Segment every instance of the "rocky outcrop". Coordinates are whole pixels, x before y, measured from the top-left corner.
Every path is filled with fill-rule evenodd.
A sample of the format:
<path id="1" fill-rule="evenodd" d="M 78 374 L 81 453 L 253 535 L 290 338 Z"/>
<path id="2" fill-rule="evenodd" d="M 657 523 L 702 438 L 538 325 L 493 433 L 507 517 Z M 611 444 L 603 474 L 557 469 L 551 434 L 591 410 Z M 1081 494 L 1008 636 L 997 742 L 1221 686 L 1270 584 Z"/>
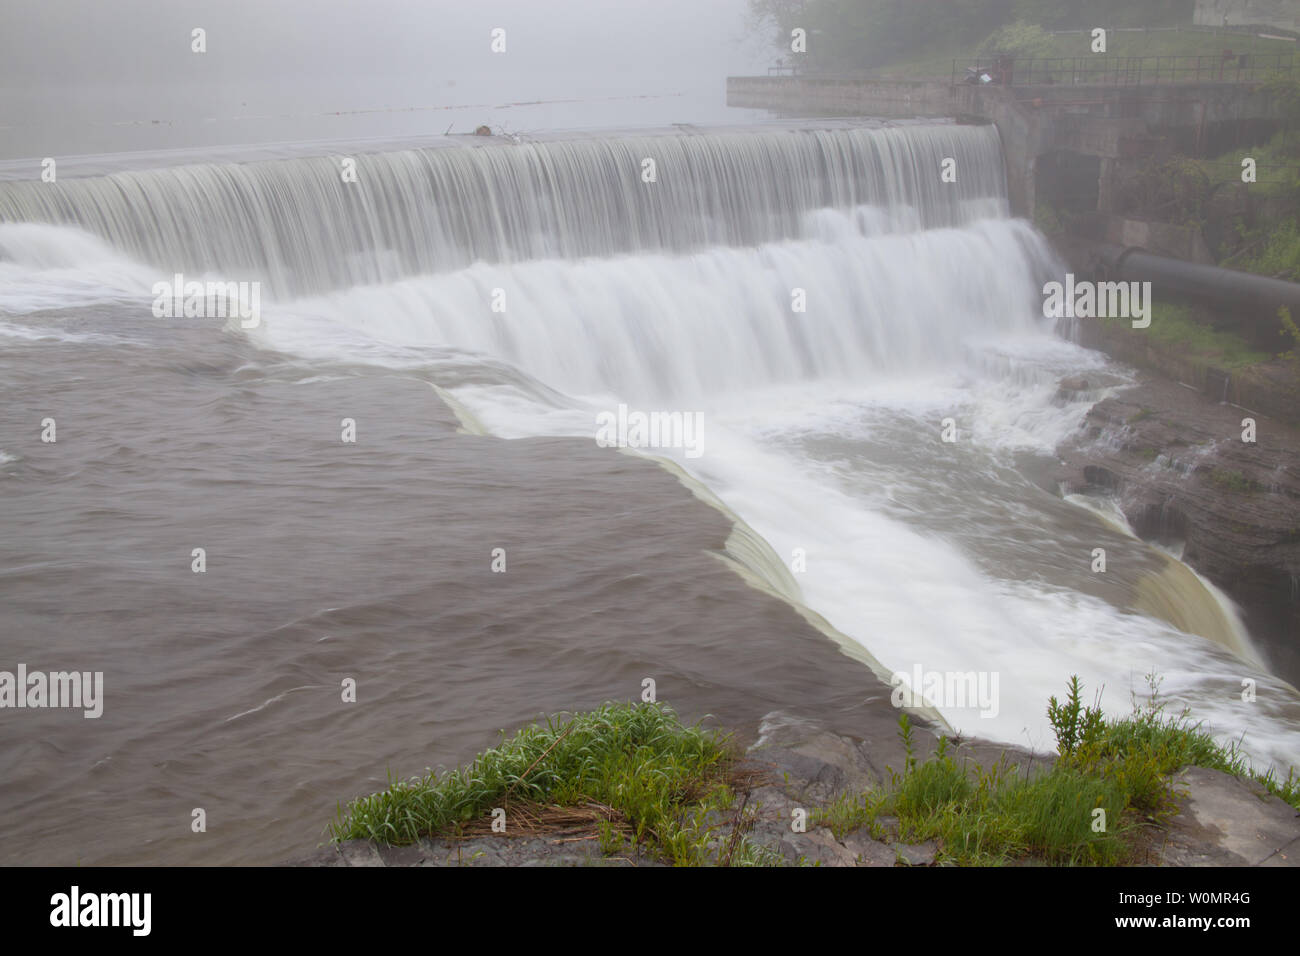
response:
<path id="1" fill-rule="evenodd" d="M 1246 624 L 1276 673 L 1293 683 L 1300 683 L 1300 430 L 1248 410 L 1212 400 L 1200 392 L 1153 376 L 1138 386 L 1101 401 L 1090 410 L 1079 434 L 1058 450 L 1066 466 L 1063 476 L 1068 491 L 1112 493 L 1138 535 L 1165 543 L 1184 542 L 1183 560 L 1224 590 L 1243 609 Z M 1242 440 L 1246 419 L 1254 421 L 1254 442 Z M 1088 382 L 1067 381 L 1061 387 L 1072 392 Z"/>
<path id="2" fill-rule="evenodd" d="M 748 793 L 748 803 L 755 808 L 731 821 L 722 821 L 718 839 L 725 839 L 738 820 L 751 841 L 779 853 L 787 862 L 829 866 L 927 866 L 935 863 L 940 849 L 935 841 L 911 845 L 899 839 L 896 821 L 884 816 L 873 834 L 860 829 L 837 837 L 828 828 L 815 825 L 814 811 L 828 806 L 844 794 L 857 794 L 888 783 L 890 769 L 902 770 L 906 756 L 896 734 L 882 746 L 829 732 L 819 725 L 776 712 L 763 720 L 758 741 L 749 751 L 747 763 L 764 783 Z M 951 752 L 957 761 L 987 767 L 1005 758 L 1028 772 L 1051 765 L 1052 758 L 978 740 L 960 740 Z M 918 727 L 914 736 L 923 761 L 935 744 L 933 735 Z M 791 825 L 798 810 L 807 812 L 807 829 L 796 833 Z"/>
<path id="3" fill-rule="evenodd" d="M 883 752 L 863 741 L 830 732 L 819 725 L 779 713 L 764 719 L 759 739 L 749 751 L 743 766 L 752 773 L 753 785 L 739 793 L 734 807 L 713 817 L 713 847 L 724 848 L 733 841 L 737 830 L 790 865 L 881 867 L 931 866 L 938 862 L 941 848 L 935 840 L 913 845 L 898 839 L 897 821 L 882 816 L 870 833 L 861 829 L 837 836 L 817 823 L 813 812 L 846 793 L 856 794 L 883 782 L 888 770 L 882 759 L 900 767 L 904 755 L 897 741 Z M 1189 767 L 1174 780 L 1180 814 L 1150 841 L 1151 862 L 1173 866 L 1300 866 L 1300 813 L 1253 782 L 1210 770 Z M 503 834 L 464 839 L 426 838 L 409 847 L 383 847 L 362 840 L 328 845 L 290 865 L 326 866 L 663 866 L 661 861 L 640 853 L 604 856 L 594 834 L 555 832 L 540 836 Z M 957 760 L 988 766 L 1005 758 L 1027 776 L 1050 767 L 1054 759 L 979 741 L 959 741 L 950 752 Z M 921 759 L 935 743 L 933 737 L 918 728 L 916 736 Z M 797 810 L 807 811 L 807 829 L 798 833 L 791 825 Z"/>
<path id="4" fill-rule="evenodd" d="M 750 781 L 732 808 L 706 820 L 711 829 L 710 849 L 723 853 L 741 834 L 790 865 L 851 866 L 924 866 L 934 864 L 939 848 L 933 841 L 912 846 L 889 836 L 889 820 L 885 821 L 883 841 L 859 830 L 839 839 L 813 819 L 814 813 L 845 793 L 859 793 L 885 782 L 890 765 L 902 767 L 905 755 L 895 733 L 882 747 L 827 731 L 818 723 L 775 712 L 762 721 L 758 738 L 741 765 L 742 777 Z M 643 853 L 605 856 L 594 833 L 588 829 L 539 835 L 507 833 L 459 840 L 448 837 L 425 838 L 408 847 L 387 847 L 360 840 L 327 845 L 289 865 L 314 866 L 660 866 L 664 863 Z M 1008 749 L 978 741 L 958 743 L 954 752 L 972 760 L 997 760 Z M 916 741 L 921 759 L 933 748 L 936 739 L 917 724 Z M 792 828 L 796 810 L 806 813 L 807 825 L 801 833 Z M 1017 760 L 1044 765 L 1049 761 L 1014 750 Z"/>
<path id="5" fill-rule="evenodd" d="M 1180 812 L 1172 821 L 1159 853 L 1160 863 L 1171 866 L 1300 866 L 1300 812 L 1252 781 L 1204 768 L 1192 767 L 1181 772 L 1174 781 Z"/>

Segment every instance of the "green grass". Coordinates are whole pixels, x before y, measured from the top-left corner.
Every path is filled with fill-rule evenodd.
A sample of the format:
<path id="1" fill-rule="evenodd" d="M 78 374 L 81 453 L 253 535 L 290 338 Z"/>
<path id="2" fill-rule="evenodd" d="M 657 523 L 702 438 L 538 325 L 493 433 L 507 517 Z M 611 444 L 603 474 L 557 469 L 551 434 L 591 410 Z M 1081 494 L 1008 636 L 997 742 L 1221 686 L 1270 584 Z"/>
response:
<path id="1" fill-rule="evenodd" d="M 913 756 L 911 723 L 905 714 L 899 720 L 907 757 L 903 773 L 891 772 L 891 784 L 863 794 L 847 794 L 814 816 L 815 821 L 829 826 L 837 836 L 862 827 L 875 839 L 940 840 L 939 862 L 960 865 L 1001 865 L 1025 858 L 1056 865 L 1112 865 L 1140 862 L 1140 836 L 1145 828 L 1164 825 L 1177 810 L 1169 778 L 1186 766 L 1199 766 L 1256 779 L 1272 792 L 1300 810 L 1300 783 L 1292 770 L 1285 781 L 1251 772 L 1236 745 L 1220 746 L 1184 713 L 1173 718 L 1158 697 L 1159 680 L 1149 674 L 1150 699 L 1126 719 L 1106 720 L 1097 707 L 1084 706 L 1078 678 L 1071 679 L 1065 701 L 1049 700 L 1049 718 L 1056 734 L 1059 757 L 1050 770 L 1023 777 L 1004 763 L 988 769 L 957 764 L 942 737 L 932 758 L 919 764 Z M 1097 808 L 1105 811 L 1104 829 L 1095 828 Z M 896 834 L 888 831 L 885 819 L 893 818 Z"/>
<path id="2" fill-rule="evenodd" d="M 1282 131 L 1266 143 L 1243 146 L 1207 159 L 1184 157 L 1149 162 L 1120 186 L 1120 205 L 1137 218 L 1150 218 L 1201 231 L 1205 236 L 1216 236 L 1214 252 L 1220 266 L 1295 281 L 1300 280 L 1300 231 L 1295 218 L 1300 205 L 1300 153 L 1294 132 Z M 1278 78 L 1279 96 L 1291 96 L 1296 103 L 1292 129 L 1300 119 L 1300 82 Z M 1242 182 L 1242 160 L 1248 157 L 1255 161 L 1255 181 L 1248 184 Z M 1250 195 L 1254 214 L 1247 216 L 1235 211 L 1243 200 L 1243 191 Z"/>
<path id="3" fill-rule="evenodd" d="M 941 738 L 935 755 L 919 764 L 913 756 L 910 721 L 905 714 L 900 717 L 900 730 L 908 756 L 903 773 L 892 772 L 889 786 L 860 795 L 846 795 L 813 817 L 839 835 L 864 826 L 875 839 L 898 839 L 910 843 L 939 840 L 938 862 L 966 866 L 1004 865 L 1024 856 L 1056 865 L 1113 865 L 1123 862 L 1128 849 L 1125 837 L 1133 824 L 1121 821 L 1127 803 L 1117 781 L 1062 765 L 1026 780 L 1005 763 L 986 768 L 958 764 L 949 752 L 947 738 Z M 1106 810 L 1107 829 L 1093 832 L 1093 809 Z M 897 834 L 886 832 L 884 818 L 896 819 Z"/>
<path id="4" fill-rule="evenodd" d="M 883 787 L 847 795 L 812 814 L 813 822 L 829 826 L 837 836 L 863 827 L 874 839 L 912 843 L 939 840 L 941 864 L 1002 865 L 1023 859 L 1057 865 L 1112 865 L 1140 862 L 1143 831 L 1166 823 L 1177 809 L 1169 778 L 1185 766 L 1201 766 L 1255 779 L 1300 810 L 1300 779 L 1252 772 L 1236 745 L 1221 746 L 1184 713 L 1171 718 L 1158 696 L 1159 680 L 1149 675 L 1150 698 L 1125 719 L 1109 720 L 1082 702 L 1082 687 L 1073 677 L 1063 702 L 1052 697 L 1047 708 L 1060 752 L 1055 764 L 1028 775 L 1004 761 L 987 768 L 956 761 L 944 737 L 929 760 L 917 761 L 909 716 L 899 716 L 906 763 Z M 470 824 L 482 824 L 495 807 L 507 808 L 507 824 L 550 809 L 599 806 L 611 812 L 591 825 L 601 851 L 615 856 L 635 847 L 677 865 L 781 865 L 780 857 L 743 837 L 718 839 L 716 829 L 736 805 L 738 754 L 727 736 L 682 725 L 670 707 L 652 704 L 608 704 L 596 710 L 531 725 L 457 770 L 392 782 L 388 788 L 340 807 L 328 833 L 335 840 L 363 839 L 402 846 L 427 835 L 454 835 Z M 1104 810 L 1104 829 L 1096 827 L 1098 809 Z"/>
<path id="5" fill-rule="evenodd" d="M 459 826 L 486 816 L 497 806 L 507 809 L 507 827 L 514 807 L 522 808 L 521 816 L 534 815 L 543 808 L 601 805 L 614 811 L 615 819 L 598 824 L 600 845 L 606 853 L 620 852 L 628 842 L 682 866 L 722 861 L 732 866 L 771 862 L 764 851 L 741 839 L 733 846 L 711 848 L 709 814 L 727 809 L 735 798 L 728 784 L 737 756 L 726 737 L 682 724 L 670 707 L 653 704 L 608 704 L 594 711 L 529 726 L 457 770 L 392 782 L 389 788 L 341 807 L 328 833 L 336 840 L 363 839 L 404 846 L 425 835 L 456 833 Z"/>
<path id="6" fill-rule="evenodd" d="M 1300 280 L 1300 233 L 1295 216 L 1300 200 L 1300 158 L 1293 133 L 1281 132 L 1267 143 L 1239 148 L 1208 160 L 1182 159 L 1176 161 L 1178 169 L 1163 169 L 1155 174 L 1168 182 L 1181 177 L 1183 182 L 1184 214 L 1191 225 L 1203 228 L 1207 225 L 1209 197 L 1230 190 L 1248 189 L 1252 197 L 1269 200 L 1269 205 L 1256 204 L 1261 209 L 1272 209 L 1271 218 L 1256 220 L 1250 227 L 1240 216 L 1235 220 L 1229 238 L 1223 242 L 1220 265 L 1258 274 L 1295 281 Z M 1242 183 L 1242 161 L 1246 156 L 1255 159 L 1256 182 L 1246 185 Z M 1289 95 L 1300 98 L 1300 87 L 1293 82 L 1278 80 L 1288 86 Z"/>
<path id="7" fill-rule="evenodd" d="M 1183 158 L 1178 161 L 1198 170 L 1209 187 L 1244 184 L 1242 160 L 1247 157 L 1255 160 L 1256 182 L 1248 184 L 1252 194 L 1268 196 L 1291 196 L 1300 184 L 1300 158 L 1297 154 L 1294 137 L 1280 132 L 1267 142 L 1236 148 L 1207 159 Z"/>
<path id="8" fill-rule="evenodd" d="M 1300 281 L 1300 231 L 1294 218 L 1278 223 L 1267 229 L 1258 232 L 1253 245 L 1233 259 L 1233 266 L 1242 270 L 1290 281 Z"/>
<path id="9" fill-rule="evenodd" d="M 1189 766 L 1203 767 L 1255 780 L 1271 793 L 1300 811 L 1300 782 L 1293 767 L 1285 779 L 1279 779 L 1272 769 L 1264 773 L 1253 771 L 1236 743 L 1219 744 L 1194 721 L 1186 709 L 1175 715 L 1166 714 L 1166 703 L 1159 699 L 1159 677 L 1148 675 L 1149 699 L 1141 705 L 1135 701 L 1133 715 L 1122 720 L 1104 723 L 1102 731 L 1083 753 L 1084 760 L 1096 762 L 1129 759 L 1136 755 L 1145 760 L 1157 775 L 1167 775 Z"/>
<path id="10" fill-rule="evenodd" d="M 1130 320 L 1119 316 L 1104 316 L 1099 320 L 1112 326 L 1117 326 L 1133 336 L 1145 336 L 1149 342 L 1167 352 L 1181 353 L 1190 358 L 1221 368 L 1240 369 L 1266 362 L 1275 357 L 1271 353 L 1256 350 L 1247 339 L 1233 331 L 1221 330 L 1196 317 L 1196 312 L 1191 307 L 1165 302 L 1152 302 L 1151 323 L 1147 329 L 1130 331 Z M 1146 416 L 1139 411 L 1131 421 L 1139 421 Z M 1282 347 L 1287 343 L 1279 339 Z"/>
<path id="11" fill-rule="evenodd" d="M 1207 324 L 1194 320 L 1190 308 L 1164 303 L 1154 303 L 1150 327 L 1142 332 L 1158 345 L 1186 352 L 1213 365 L 1229 368 L 1243 368 L 1270 360 L 1272 356 L 1254 349 L 1245 338 L 1232 332 L 1218 330 Z"/>
<path id="12" fill-rule="evenodd" d="M 1294 360 L 1300 357 L 1300 328 L 1295 321 L 1288 307 L 1284 306 L 1278 308 L 1278 316 L 1283 328 L 1280 334 L 1289 347 L 1287 351 L 1283 353 L 1283 357 L 1288 360 Z"/>

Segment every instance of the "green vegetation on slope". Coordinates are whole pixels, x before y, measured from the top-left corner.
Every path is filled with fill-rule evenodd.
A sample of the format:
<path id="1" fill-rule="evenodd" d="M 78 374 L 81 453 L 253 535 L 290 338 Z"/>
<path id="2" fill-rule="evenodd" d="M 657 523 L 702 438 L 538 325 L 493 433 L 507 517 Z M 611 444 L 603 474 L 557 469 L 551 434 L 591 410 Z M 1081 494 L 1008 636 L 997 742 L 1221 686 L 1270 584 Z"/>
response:
<path id="1" fill-rule="evenodd" d="M 1194 319 L 1190 308 L 1166 303 L 1157 303 L 1153 306 L 1151 326 L 1145 332 L 1151 341 L 1171 351 L 1184 353 L 1189 357 L 1220 368 L 1238 369 L 1270 360 L 1273 356 L 1252 348 L 1245 338 L 1235 333 L 1216 329 L 1210 325 Z"/>
<path id="2" fill-rule="evenodd" d="M 945 46 L 905 60 L 877 66 L 869 71 L 885 76 L 904 78 L 950 77 L 954 60 L 963 61 L 979 57 L 987 58 L 996 53 L 1010 53 L 1020 58 L 1049 58 L 1078 59 L 1083 67 L 1105 58 L 1198 56 L 1218 59 L 1226 47 L 1236 54 L 1289 54 L 1297 51 L 1295 43 L 1240 34 L 1226 36 L 1196 31 L 1136 33 L 1118 32 L 1108 35 L 1105 55 L 1091 53 L 1089 34 L 1051 34 L 1034 24 L 1018 22 L 996 31 L 978 43 Z M 1195 67 L 1184 62 L 1180 68 L 1189 74 Z M 1208 59 L 1201 68 L 1210 70 Z"/>
<path id="3" fill-rule="evenodd" d="M 812 815 L 839 835 L 862 827 L 878 839 L 916 842 L 939 838 L 942 864 L 999 865 L 1023 858 L 1065 865 L 1101 865 L 1140 862 L 1143 830 L 1166 823 L 1176 809 L 1169 776 L 1190 765 L 1258 779 L 1268 789 L 1300 810 L 1300 781 L 1250 773 L 1236 746 L 1221 747 L 1184 713 L 1167 717 L 1152 677 L 1150 699 L 1126 719 L 1107 721 L 1096 707 L 1083 706 L 1078 678 L 1071 679 L 1065 701 L 1050 700 L 1048 710 L 1060 756 L 1050 768 L 1027 776 L 1003 762 L 989 769 L 957 764 L 944 737 L 929 760 L 916 760 L 910 718 L 899 716 L 907 762 L 886 785 L 861 794 L 850 794 Z M 425 835 L 486 834 L 491 810 L 507 807 L 511 821 L 535 821 L 539 830 L 567 808 L 566 825 L 578 818 L 595 830 L 605 854 L 622 853 L 630 845 L 680 865 L 780 865 L 780 857 L 742 837 L 716 838 L 716 829 L 747 780 L 728 738 L 681 724 L 669 707 L 652 704 L 609 704 L 595 711 L 530 726 L 458 770 L 393 782 L 387 789 L 342 807 L 328 831 L 335 840 L 365 839 L 406 845 Z"/>
<path id="4" fill-rule="evenodd" d="M 731 866 L 768 862 L 768 854 L 744 841 L 710 850 L 706 822 L 709 812 L 724 809 L 733 802 L 732 775 L 737 756 L 726 738 L 696 727 L 684 727 L 671 709 L 661 705 L 608 704 L 594 711 L 527 727 L 458 770 L 391 783 L 387 789 L 342 807 L 329 833 L 337 840 L 368 839 L 390 844 L 406 845 L 425 835 L 452 833 L 502 807 L 512 821 L 545 819 L 556 808 L 582 808 L 592 812 L 605 853 L 619 852 L 625 842 L 656 852 L 677 865 L 725 862 Z"/>
<path id="5" fill-rule="evenodd" d="M 1300 282 L 1300 228 L 1296 227 L 1300 209 L 1300 143 L 1293 131 L 1300 123 L 1300 78 L 1276 77 L 1262 85 L 1284 102 L 1294 102 L 1296 107 L 1287 109 L 1289 127 L 1264 143 L 1239 147 L 1206 159 L 1183 157 L 1145 163 L 1126 176 L 1118 191 L 1115 204 L 1130 216 L 1200 230 L 1220 266 Z M 1253 181 L 1245 181 L 1244 161 L 1253 160 Z"/>
<path id="6" fill-rule="evenodd" d="M 1232 330 L 1215 328 L 1211 315 L 1190 306 L 1157 301 L 1152 304 L 1151 323 L 1147 329 L 1132 329 L 1128 318 L 1108 317 L 1100 320 L 1108 326 L 1110 335 L 1132 340 L 1143 348 L 1152 348 L 1165 355 L 1206 367 L 1235 370 L 1243 369 L 1273 360 L 1274 354 L 1257 349 L 1242 335 Z M 1286 341 L 1280 339 L 1278 352 L 1285 350 Z"/>
<path id="7" fill-rule="evenodd" d="M 1052 36 L 1049 31 L 1109 29 L 1107 56 L 1216 55 L 1229 46 L 1237 53 L 1291 52 L 1296 45 L 1237 33 L 1222 35 L 1203 31 L 1119 32 L 1125 28 L 1190 26 L 1195 0 L 942 0 L 750 0 L 751 19 L 774 43 L 774 53 L 791 61 L 791 30 L 802 27 L 807 33 L 806 68 L 823 71 L 875 70 L 898 76 L 948 76 L 952 59 L 966 59 L 977 53 L 1012 52 L 1022 56 L 1053 57 L 1090 56 L 1090 37 L 1082 34 Z"/>
<path id="8" fill-rule="evenodd" d="M 1083 705 L 1079 680 L 1074 677 L 1063 702 L 1050 699 L 1048 713 L 1056 735 L 1059 757 L 1051 769 L 1030 777 L 1018 776 L 1014 767 L 968 768 L 957 764 L 942 737 L 937 752 L 924 764 L 914 760 L 911 725 L 905 714 L 899 720 L 908 760 L 902 774 L 893 772 L 891 786 L 843 798 L 816 816 L 839 836 L 862 827 L 878 839 L 886 836 L 885 821 L 892 817 L 903 839 L 910 841 L 939 840 L 939 862 L 960 865 L 1000 865 L 1024 858 L 1058 865 L 1110 865 L 1147 862 L 1141 858 L 1143 830 L 1165 824 L 1177 811 L 1170 775 L 1190 765 L 1256 778 L 1269 790 L 1300 810 L 1300 784 L 1293 772 L 1282 782 L 1273 773 L 1251 774 L 1236 746 L 1221 747 L 1184 713 L 1169 717 L 1158 699 L 1158 680 L 1150 676 L 1151 698 L 1128 718 L 1108 722 L 1097 708 Z"/>

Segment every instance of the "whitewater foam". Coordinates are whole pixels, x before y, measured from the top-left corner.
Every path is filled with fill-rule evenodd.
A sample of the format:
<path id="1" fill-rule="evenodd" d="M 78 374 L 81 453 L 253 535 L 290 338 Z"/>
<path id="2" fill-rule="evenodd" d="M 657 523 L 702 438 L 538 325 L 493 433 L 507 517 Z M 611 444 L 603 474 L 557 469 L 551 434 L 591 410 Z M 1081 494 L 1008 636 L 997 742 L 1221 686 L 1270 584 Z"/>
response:
<path id="1" fill-rule="evenodd" d="M 0 186 L 0 217 L 46 215 L 93 230 L 141 261 L 258 269 L 279 291 L 248 336 L 261 347 L 297 356 L 312 369 L 338 362 L 414 370 L 448 400 L 466 430 L 508 438 L 560 434 L 595 443 L 595 414 L 630 401 L 705 413 L 709 425 L 702 457 L 656 449 L 736 518 L 724 557 L 842 641 L 852 640 L 875 671 L 1001 672 L 1002 703 L 988 720 L 945 710 L 949 723 L 968 734 L 1050 748 L 1044 701 L 1075 673 L 1121 715 L 1153 669 L 1165 677 L 1165 689 L 1224 738 L 1239 738 L 1261 762 L 1296 763 L 1296 693 L 1255 665 L 1093 586 L 1086 559 L 1092 540 L 1117 533 L 1028 481 L 1017 467 L 1023 455 L 1045 457 L 1081 420 L 1090 402 L 1057 395 L 1059 378 L 1105 364 L 1098 356 L 1056 338 L 1041 314 L 1041 284 L 1058 267 L 1047 244 L 1028 224 L 1006 218 L 1002 163 L 994 131 L 942 128 L 599 141 L 524 149 L 414 151 L 366 158 L 359 166 L 372 191 L 341 192 L 329 159 L 128 174 L 112 183 L 80 183 L 49 195 Z M 1268 705 L 1241 709 L 1227 692 L 1246 675 L 1270 690 Z M 626 178 L 647 150 L 660 150 L 659 184 Z M 946 190 L 936 172 L 946 152 L 959 157 L 962 186 Z M 185 217 L 213 223 L 204 235 L 180 234 Z M 113 190 L 123 191 L 132 213 L 122 219 Z M 942 440 L 944 420 L 953 421 L 956 442 Z M 50 263 L 21 264 L 32 276 Z"/>

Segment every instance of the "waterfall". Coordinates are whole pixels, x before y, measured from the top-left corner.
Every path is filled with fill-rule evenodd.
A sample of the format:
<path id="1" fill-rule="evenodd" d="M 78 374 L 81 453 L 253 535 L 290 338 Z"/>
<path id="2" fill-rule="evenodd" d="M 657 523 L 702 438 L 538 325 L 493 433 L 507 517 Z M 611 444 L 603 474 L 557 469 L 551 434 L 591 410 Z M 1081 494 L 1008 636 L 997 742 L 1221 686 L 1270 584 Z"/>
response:
<path id="1" fill-rule="evenodd" d="M 924 228 L 966 222 L 972 200 L 980 211 L 1006 195 L 998 133 L 991 127 L 927 126 L 813 131 L 756 131 L 429 148 L 357 155 L 354 182 L 342 157 L 318 157 L 217 165 L 190 165 L 55 182 L 0 182 L 0 221 L 77 225 L 163 273 L 188 272 L 261 279 L 281 298 L 464 268 L 474 262 L 504 262 L 749 245 L 796 237 L 812 209 L 866 207 L 910 211 Z M 956 182 L 942 182 L 941 165 L 955 160 Z"/>
<path id="2" fill-rule="evenodd" d="M 1231 737 L 1247 727 L 1269 758 L 1289 754 L 1294 691 L 1283 715 L 1233 709 L 1216 683 L 1227 669 L 1252 666 L 1246 636 L 1196 576 L 1026 479 L 1026 454 L 1041 464 L 1087 412 L 1087 398 L 1058 399 L 1059 379 L 1100 367 L 1102 358 L 1058 337 L 1042 313 L 1042 284 L 1063 268 L 1031 224 L 1009 217 L 1001 144 L 993 127 L 913 125 L 886 128 L 782 129 L 577 138 L 536 143 L 466 142 L 378 153 L 161 168 L 45 183 L 0 181 L 0 314 L 77 308 L 87 327 L 101 311 L 146 336 L 168 334 L 152 320 L 150 285 L 175 275 L 263 283 L 261 324 L 216 326 L 239 337 L 222 344 L 349 375 L 377 367 L 418 376 L 453 408 L 466 431 L 506 438 L 560 436 L 592 442 L 599 416 L 621 409 L 699 421 L 697 456 L 672 446 L 652 448 L 733 523 L 722 559 L 788 602 L 884 677 L 895 670 L 996 671 L 1010 677 L 996 718 L 933 704 L 963 732 L 1037 746 L 1048 742 L 1042 703 L 1076 673 L 1091 687 L 1109 686 L 1111 713 L 1127 713 L 1133 678 L 1156 666 L 1199 717 Z M 1124 574 L 1093 575 L 1088 558 L 1097 545 L 1128 556 Z M 7 336 L 42 334 L 15 323 Z"/>

